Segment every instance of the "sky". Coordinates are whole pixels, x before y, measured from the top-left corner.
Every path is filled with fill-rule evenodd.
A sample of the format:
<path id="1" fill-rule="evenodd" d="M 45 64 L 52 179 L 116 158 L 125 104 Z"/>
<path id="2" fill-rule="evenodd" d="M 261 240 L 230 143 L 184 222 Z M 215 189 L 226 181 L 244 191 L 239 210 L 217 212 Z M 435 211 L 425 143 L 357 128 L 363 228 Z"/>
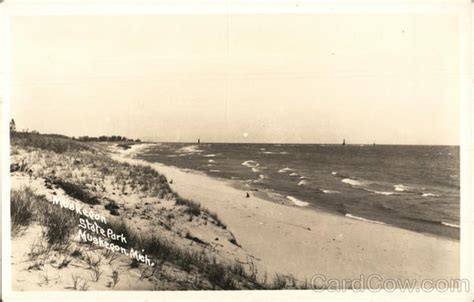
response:
<path id="1" fill-rule="evenodd" d="M 11 91 L 11 114 L 19 128 L 77 136 L 122 135 L 133 138 L 169 142 L 191 142 L 200 138 L 202 142 L 279 143 L 341 143 L 344 137 L 348 143 L 409 144 L 459 145 L 459 75 L 458 20 L 454 15 L 400 14 L 276 14 L 266 15 L 55 16 L 31 17 L 13 17 L 11 23 L 12 82 Z"/>

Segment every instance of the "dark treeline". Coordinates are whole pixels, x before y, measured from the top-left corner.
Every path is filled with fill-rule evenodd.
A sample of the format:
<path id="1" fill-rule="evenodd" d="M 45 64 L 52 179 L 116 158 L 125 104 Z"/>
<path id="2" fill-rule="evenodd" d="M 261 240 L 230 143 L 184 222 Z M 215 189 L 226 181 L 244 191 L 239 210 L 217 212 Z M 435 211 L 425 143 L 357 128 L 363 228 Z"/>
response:
<path id="1" fill-rule="evenodd" d="M 135 139 L 130 139 L 126 137 L 113 135 L 114 136 L 103 136 L 95 137 L 85 136 L 81 136 L 77 138 L 73 137 L 72 139 L 75 139 L 81 141 L 88 142 L 92 141 L 107 142 L 121 142 L 119 141 L 128 142 L 138 142 L 142 141 L 139 139 L 133 140 Z"/>
<path id="2" fill-rule="evenodd" d="M 141 142 L 141 139 L 132 139 L 122 136 L 116 135 L 108 136 L 104 136 L 94 137 L 90 136 L 70 137 L 64 135 L 56 134 L 43 134 L 41 135 L 50 137 L 57 138 L 71 139 L 84 142 Z M 23 137 L 31 135 L 39 135 L 40 133 L 34 130 L 31 131 L 28 129 L 22 131 L 18 131 L 15 120 L 11 119 L 9 127 L 10 129 L 10 137 Z"/>

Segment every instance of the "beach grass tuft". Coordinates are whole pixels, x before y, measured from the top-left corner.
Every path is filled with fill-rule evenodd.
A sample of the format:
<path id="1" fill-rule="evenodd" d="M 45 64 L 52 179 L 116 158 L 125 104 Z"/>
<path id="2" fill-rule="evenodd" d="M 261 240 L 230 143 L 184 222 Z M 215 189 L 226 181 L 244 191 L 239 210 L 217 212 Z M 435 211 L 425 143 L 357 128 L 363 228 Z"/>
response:
<path id="1" fill-rule="evenodd" d="M 25 187 L 11 191 L 11 223 L 12 233 L 18 232 L 22 226 L 27 226 L 34 220 L 45 228 L 43 232 L 48 244 L 55 248 L 66 246 L 70 243 L 69 236 L 75 229 L 77 225 L 78 217 L 75 213 L 68 210 L 59 208 L 49 203 L 44 196 L 35 194 L 32 189 L 28 187 Z"/>
<path id="2" fill-rule="evenodd" d="M 20 190 L 13 190 L 11 193 L 10 211 L 11 221 L 11 233 L 14 235 L 18 234 L 22 228 L 29 225 L 33 219 L 34 211 L 33 207 L 37 198 L 31 189 L 27 187 Z"/>

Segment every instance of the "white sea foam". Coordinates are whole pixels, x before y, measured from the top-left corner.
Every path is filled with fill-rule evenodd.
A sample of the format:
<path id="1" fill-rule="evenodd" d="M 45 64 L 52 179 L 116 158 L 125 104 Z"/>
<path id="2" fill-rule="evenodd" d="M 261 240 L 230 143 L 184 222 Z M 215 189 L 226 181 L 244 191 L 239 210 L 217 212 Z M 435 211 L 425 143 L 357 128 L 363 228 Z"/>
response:
<path id="1" fill-rule="evenodd" d="M 371 220 L 356 216 L 347 213 L 345 216 L 349 218 L 350 218 L 363 221 L 371 223 L 385 225 L 385 223 L 377 221 Z"/>
<path id="2" fill-rule="evenodd" d="M 344 178 L 346 179 L 342 179 L 341 182 L 349 184 L 353 186 L 360 186 L 364 185 L 364 182 L 348 178 Z"/>
<path id="3" fill-rule="evenodd" d="M 205 151 L 199 149 L 196 145 L 190 145 L 181 148 L 176 151 L 179 153 L 201 153 Z"/>
<path id="4" fill-rule="evenodd" d="M 374 190 L 365 188 L 364 190 L 372 193 L 380 195 L 384 195 L 388 196 L 389 195 L 393 195 L 398 194 L 394 192 L 378 191 Z"/>
<path id="5" fill-rule="evenodd" d="M 248 161 L 244 161 L 244 162 L 240 164 L 242 165 L 250 168 L 254 167 L 258 167 L 259 165 L 260 164 L 255 161 L 251 160 L 246 160 Z"/>
<path id="6" fill-rule="evenodd" d="M 260 179 L 268 179 L 268 176 L 261 174 L 259 176 Z"/>
<path id="7" fill-rule="evenodd" d="M 279 170 L 278 169 L 278 173 L 284 173 L 293 171 L 294 170 L 288 167 L 284 168 L 283 168 Z"/>
<path id="8" fill-rule="evenodd" d="M 341 192 L 334 190 L 328 190 L 322 189 L 321 191 L 326 194 L 336 194 Z"/>
<path id="9" fill-rule="evenodd" d="M 300 175 L 294 172 L 289 175 L 291 176 L 298 176 Z"/>
<path id="10" fill-rule="evenodd" d="M 331 174 L 333 175 L 337 175 L 337 172 L 336 171 L 332 171 Z"/>
<path id="11" fill-rule="evenodd" d="M 398 185 L 394 185 L 394 190 L 398 192 L 403 192 L 413 190 L 413 188 L 412 187 L 406 186 L 402 184 L 396 184 Z"/>
<path id="12" fill-rule="evenodd" d="M 281 155 L 286 154 L 287 154 L 289 153 L 285 151 L 281 152 L 269 151 L 263 151 L 258 153 L 263 154 L 268 154 L 266 155 L 271 154 L 283 154 Z"/>
<path id="13" fill-rule="evenodd" d="M 252 167 L 252 171 L 256 173 L 260 172 L 261 170 L 255 167 Z"/>
<path id="14" fill-rule="evenodd" d="M 215 157 L 218 155 L 214 154 L 209 154 L 205 155 L 202 156 L 206 157 Z"/>
<path id="15" fill-rule="evenodd" d="M 298 199 L 291 196 L 286 196 L 286 198 L 293 202 L 296 205 L 302 207 L 308 206 L 309 204 L 308 202 L 302 201 Z"/>
<path id="16" fill-rule="evenodd" d="M 297 185 L 300 186 L 307 185 L 308 183 L 308 181 L 304 180 L 300 180 L 302 181 L 299 181 Z"/>
<path id="17" fill-rule="evenodd" d="M 433 193 L 422 193 L 422 195 L 420 196 L 425 197 L 439 197 L 440 195 Z"/>
<path id="18" fill-rule="evenodd" d="M 460 228 L 460 226 L 458 225 L 446 222 L 443 222 L 442 220 L 441 224 L 449 227 L 456 228 Z"/>
<path id="19" fill-rule="evenodd" d="M 211 160 L 208 160 L 209 163 L 215 163 L 215 160 L 209 159 Z"/>
<path id="20" fill-rule="evenodd" d="M 210 170 L 210 172 L 222 172 L 219 170 Z"/>

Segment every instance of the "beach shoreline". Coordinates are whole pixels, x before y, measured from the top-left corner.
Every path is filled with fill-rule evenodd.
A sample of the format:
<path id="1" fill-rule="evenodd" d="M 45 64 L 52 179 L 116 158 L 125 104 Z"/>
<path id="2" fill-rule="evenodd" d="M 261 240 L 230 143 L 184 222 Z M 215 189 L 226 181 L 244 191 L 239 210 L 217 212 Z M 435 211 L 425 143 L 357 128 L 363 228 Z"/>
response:
<path id="1" fill-rule="evenodd" d="M 132 158 L 155 144 L 137 144 L 126 150 L 114 150 L 111 156 L 116 160 L 153 167 L 168 178 L 173 180 L 172 188 L 184 197 L 192 199 L 215 212 L 224 220 L 243 248 L 255 256 L 262 271 L 266 271 L 271 276 L 277 273 L 291 274 L 301 280 L 310 279 L 315 275 L 320 274 L 332 279 L 358 279 L 362 275 L 369 276 L 377 273 L 384 279 L 459 279 L 459 241 L 433 235 L 406 230 L 389 225 L 373 223 L 311 209 L 268 201 L 263 192 L 249 191 L 250 198 L 246 198 L 246 192 L 228 180 L 219 179 L 200 173 Z"/>

